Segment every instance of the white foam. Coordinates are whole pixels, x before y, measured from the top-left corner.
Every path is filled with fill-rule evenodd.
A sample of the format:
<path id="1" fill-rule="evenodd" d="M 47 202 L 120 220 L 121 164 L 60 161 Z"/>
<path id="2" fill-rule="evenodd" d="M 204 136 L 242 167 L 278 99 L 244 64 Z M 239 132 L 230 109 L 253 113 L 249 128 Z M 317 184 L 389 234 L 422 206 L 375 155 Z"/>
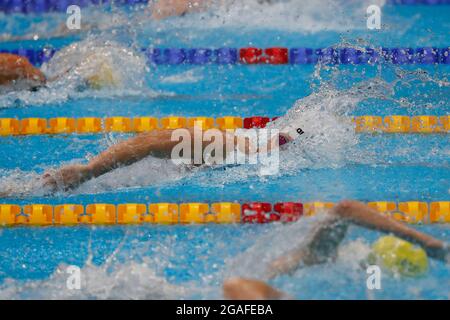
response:
<path id="1" fill-rule="evenodd" d="M 122 167 L 112 171 L 97 178 L 91 180 L 81 185 L 78 189 L 73 191 L 73 193 L 97 193 L 120 189 L 146 186 L 160 184 L 164 184 L 181 179 L 189 174 L 189 173 L 184 166 L 177 166 L 170 160 L 149 157 L 126 167 Z"/>
<path id="2" fill-rule="evenodd" d="M 49 192 L 43 189 L 42 181 L 40 179 L 41 175 L 33 171 L 29 172 L 18 169 L 9 170 L 1 169 L 0 172 L 0 197 L 3 198 L 15 197 L 19 198 L 26 197 L 44 195 Z"/>
<path id="3" fill-rule="evenodd" d="M 162 22 L 158 22 L 160 28 L 168 28 L 172 27 L 187 29 L 200 29 L 204 30 L 228 27 L 239 28 L 239 30 L 268 29 L 310 33 L 321 32 L 325 30 L 332 31 L 343 31 L 366 28 L 366 10 L 369 5 L 374 4 L 384 7 L 386 0 L 285 0 L 268 2 L 255 0 L 232 1 L 221 1 L 206 12 L 191 14 L 181 18 L 173 18 Z"/>
<path id="4" fill-rule="evenodd" d="M 91 36 L 82 41 L 74 43 L 57 52 L 50 61 L 42 65 L 41 69 L 49 80 L 46 86 L 35 92 L 25 91 L 14 91 L 0 96 L 0 107 L 15 107 L 19 105 L 42 105 L 60 103 L 72 98 L 76 99 L 90 97 L 96 97 L 112 99 L 122 96 L 129 96 L 156 95 L 153 91 L 144 87 L 145 77 L 149 70 L 145 57 L 137 53 L 127 45 L 121 44 L 104 36 Z M 112 67 L 115 84 L 111 86 L 106 86 L 101 90 L 94 90 L 86 87 L 86 80 L 97 73 L 105 63 Z"/>
<path id="5" fill-rule="evenodd" d="M 284 148 L 284 151 L 280 152 L 280 172 L 278 176 L 293 174 L 297 174 L 300 169 L 338 168 L 353 163 L 369 163 L 375 161 L 375 155 L 366 152 L 358 146 L 359 136 L 354 129 L 354 125 L 349 116 L 362 101 L 374 98 L 386 99 L 392 95 L 392 87 L 389 83 L 377 78 L 368 81 L 358 83 L 349 89 L 339 90 L 331 86 L 323 85 L 315 92 L 309 96 L 298 100 L 290 110 L 282 117 L 268 124 L 267 128 L 275 128 L 280 129 L 284 127 L 294 125 L 301 128 L 305 133 Z M 267 178 L 260 175 L 260 169 L 259 165 L 244 165 L 236 167 L 230 167 L 225 171 L 216 170 L 212 173 L 202 173 L 194 179 L 194 184 L 219 186 L 246 181 L 250 178 L 258 177 L 263 180 Z M 276 178 L 277 176 L 271 176 L 270 180 Z M 210 178 L 213 173 L 214 179 Z"/>
<path id="6" fill-rule="evenodd" d="M 310 229 L 324 221 L 328 216 L 321 214 L 288 225 L 273 224 L 257 232 L 249 232 L 243 237 L 233 240 L 234 246 L 239 247 L 242 243 L 251 244 L 246 250 L 234 255 L 227 255 L 223 265 L 217 266 L 202 274 L 198 280 L 173 284 L 164 274 L 165 268 L 173 266 L 171 261 L 178 255 L 175 246 L 189 246 L 188 242 L 178 243 L 179 239 L 174 235 L 147 242 L 140 240 L 139 245 L 124 249 L 123 246 L 128 240 L 126 235 L 112 254 L 100 266 L 92 263 L 92 255 L 89 255 L 81 269 L 81 290 L 68 290 L 66 285 L 69 275 L 66 271 L 68 265 L 62 264 L 46 279 L 25 281 L 6 279 L 0 286 L 0 299 L 184 299 L 195 298 L 210 299 L 222 298 L 222 283 L 225 278 L 238 276 L 265 280 L 270 262 L 304 243 Z M 340 248 L 337 264 L 346 270 L 361 270 L 357 260 L 368 252 L 367 245 L 359 241 L 355 241 Z M 312 272 L 313 267 L 299 269 L 290 280 L 279 288 L 293 294 L 299 289 L 293 283 L 299 284 L 303 274 Z M 325 279 L 338 270 L 330 270 Z M 153 255 L 147 256 L 151 246 Z M 209 241 L 213 239 L 206 236 Z"/>
<path id="7" fill-rule="evenodd" d="M 88 261 L 85 266 L 81 268 L 81 289 L 69 290 L 67 286 L 67 280 L 69 276 L 67 272 L 67 265 L 61 264 L 49 278 L 44 280 L 39 280 L 21 281 L 10 279 L 6 279 L 0 287 L 0 299 L 179 299 L 187 295 L 188 290 L 184 287 L 171 284 L 162 276 L 157 274 L 149 265 L 151 261 L 139 263 L 139 262 L 132 261 L 109 268 L 110 266 L 106 264 L 98 266 Z"/>
<path id="8" fill-rule="evenodd" d="M 81 34 L 88 32 L 101 32 L 124 27 L 138 31 L 153 30 L 157 28 L 161 30 L 182 29 L 187 30 L 227 28 L 239 28 L 239 30 L 268 29 L 308 33 L 313 33 L 327 31 L 342 31 L 366 29 L 366 10 L 368 6 L 374 4 L 383 7 L 387 1 L 383 0 L 282 0 L 275 1 L 245 0 L 217 0 L 210 8 L 203 12 L 189 14 L 183 17 L 173 17 L 160 21 L 152 21 L 150 10 L 132 10 L 128 12 L 119 6 L 110 11 L 101 7 L 97 8 L 93 7 L 83 11 L 83 17 L 82 30 L 75 32 L 68 30 L 65 26 L 66 15 L 62 13 L 48 13 L 37 17 L 30 23 L 25 16 L 20 14 L 6 15 L 0 14 L 5 22 L 5 27 L 0 36 L 1 40 L 16 41 L 34 39 L 64 37 Z M 19 36 L 15 27 L 19 24 L 23 26 Z"/>
<path id="9" fill-rule="evenodd" d="M 195 83 L 203 79 L 202 75 L 198 74 L 198 70 L 187 70 L 187 71 L 176 74 L 175 75 L 167 76 L 161 79 L 161 82 L 164 83 L 176 84 L 181 83 Z"/>
<path id="10" fill-rule="evenodd" d="M 294 223 L 288 224 L 274 224 L 265 232 L 261 234 L 249 236 L 244 239 L 252 244 L 248 249 L 242 252 L 226 261 L 226 266 L 223 273 L 224 278 L 238 276 L 250 278 L 267 279 L 269 274 L 269 266 L 272 261 L 286 254 L 293 249 L 298 249 L 301 245 L 305 243 L 311 229 L 327 219 L 327 214 L 319 214 L 315 216 L 307 219 L 301 219 Z"/>

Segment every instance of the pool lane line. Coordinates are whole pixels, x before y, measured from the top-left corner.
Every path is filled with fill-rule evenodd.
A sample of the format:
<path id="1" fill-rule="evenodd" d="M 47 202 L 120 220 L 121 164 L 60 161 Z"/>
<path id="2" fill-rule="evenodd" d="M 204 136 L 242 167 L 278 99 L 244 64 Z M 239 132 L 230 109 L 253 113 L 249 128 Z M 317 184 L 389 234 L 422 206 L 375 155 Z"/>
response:
<path id="1" fill-rule="evenodd" d="M 150 64 L 157 65 L 206 65 L 210 64 L 225 65 L 239 64 L 244 65 L 303 65 L 320 63 L 334 65 L 362 65 L 366 64 L 373 65 L 384 62 L 402 65 L 410 65 L 414 64 L 421 65 L 450 64 L 450 47 L 395 47 L 389 48 L 385 47 L 375 48 L 370 47 L 364 48 L 345 47 L 341 48 L 326 47 L 322 48 L 296 47 L 276 47 L 260 48 L 256 47 L 234 48 L 230 47 L 214 48 L 142 48 L 141 50 Z M 28 49 L 22 48 L 9 50 L 0 48 L 0 52 L 16 54 L 26 57 L 32 64 L 39 65 L 49 61 L 58 49 L 50 47 L 39 49 Z"/>
<path id="2" fill-rule="evenodd" d="M 8 227 L 13 226 L 88 225 L 167 224 L 196 224 L 215 223 L 219 224 L 289 222 L 294 222 L 303 217 L 309 217 L 333 207 L 336 203 L 330 202 L 279 202 L 275 203 L 263 202 L 248 202 L 244 203 L 232 202 L 202 203 L 194 202 L 192 203 L 153 203 L 149 204 L 139 203 L 123 203 L 118 205 L 103 203 L 88 204 L 84 206 L 80 204 L 60 204 L 56 205 L 40 204 L 30 204 L 21 206 L 13 204 L 0 204 L 0 226 Z M 423 202 L 419 201 L 410 201 L 397 203 L 388 201 L 377 201 L 366 203 L 372 208 L 399 221 L 414 224 L 450 223 L 450 201 Z"/>
<path id="3" fill-rule="evenodd" d="M 81 8 L 92 7 L 97 7 L 107 5 L 111 5 L 111 1 L 107 0 L 73 0 L 69 1 L 53 0 L 14 0 L 10 1 L 4 0 L 0 0 L 0 12 L 7 14 L 21 13 L 22 14 L 40 14 L 50 12 L 57 12 L 66 13 L 67 9 L 69 5 L 76 5 Z M 450 4 L 450 0 L 388 0 L 386 4 L 393 5 L 425 5 L 430 6 Z M 148 5 L 149 0 L 117 0 L 112 3 L 118 6 Z"/>
<path id="4" fill-rule="evenodd" d="M 179 117 L 173 116 L 160 118 L 152 117 L 125 117 L 117 116 L 104 118 L 94 117 L 83 117 L 77 118 L 61 117 L 48 119 L 44 118 L 25 118 L 21 119 L 11 118 L 0 118 L 0 136 L 11 136 L 73 134 L 97 134 L 114 132 L 121 133 L 139 133 L 162 129 L 175 129 L 191 127 L 195 124 L 201 126 L 203 130 L 215 128 L 223 130 L 228 130 L 258 128 L 263 128 L 278 117 L 271 118 L 259 116 L 245 117 L 228 116 L 215 118 L 209 117 Z M 351 117 L 356 133 L 391 133 L 414 134 L 448 134 L 450 130 L 450 115 L 436 116 L 429 115 L 415 116 L 389 115 L 384 117 L 371 115 Z"/>

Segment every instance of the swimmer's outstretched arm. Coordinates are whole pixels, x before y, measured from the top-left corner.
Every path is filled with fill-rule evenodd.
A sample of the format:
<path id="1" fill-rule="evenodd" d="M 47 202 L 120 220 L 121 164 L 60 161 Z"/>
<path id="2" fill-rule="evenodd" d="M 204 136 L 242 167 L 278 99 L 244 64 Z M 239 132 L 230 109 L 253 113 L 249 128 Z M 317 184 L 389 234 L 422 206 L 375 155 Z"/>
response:
<path id="1" fill-rule="evenodd" d="M 48 172 L 43 175 L 44 186 L 55 190 L 59 188 L 66 189 L 73 188 L 86 181 L 104 174 L 121 166 L 129 165 L 142 159 L 148 156 L 152 156 L 158 158 L 168 159 L 171 157 L 173 148 L 181 142 L 175 138 L 172 142 L 172 136 L 174 130 L 165 129 L 163 130 L 156 130 L 146 133 L 141 134 L 117 144 L 111 147 L 94 158 L 86 165 L 79 164 L 66 166 L 54 172 Z M 242 147 L 245 152 L 249 153 L 249 143 L 245 143 L 245 147 L 240 144 L 238 137 L 231 132 L 223 131 L 215 129 L 218 133 L 223 135 L 222 143 L 225 150 L 227 139 L 232 139 L 234 144 Z M 196 135 L 193 128 L 187 128 L 191 141 L 191 145 L 194 149 L 195 144 L 193 140 Z M 211 142 L 202 140 L 203 145 L 202 149 Z M 194 150 L 190 153 L 194 155 Z"/>
<path id="2" fill-rule="evenodd" d="M 162 130 L 155 130 L 147 133 L 143 133 L 117 144 L 109 148 L 94 158 L 86 165 L 79 164 L 66 166 L 54 172 L 48 172 L 43 175 L 44 186 L 55 190 L 59 188 L 68 189 L 73 188 L 86 181 L 104 174 L 121 166 L 126 166 L 138 161 L 148 156 L 152 156 L 156 158 L 169 159 L 172 155 L 172 151 L 175 146 L 181 142 L 175 138 L 172 142 L 172 134 L 176 130 L 164 129 Z M 236 145 L 238 139 L 233 135 L 227 134 L 223 131 L 215 129 L 224 136 L 222 140 L 224 149 L 227 138 L 233 138 Z M 195 136 L 194 128 L 188 128 L 190 138 L 192 148 L 195 145 L 193 140 Z M 203 140 L 203 149 L 209 142 Z M 190 154 L 194 155 L 194 149 Z"/>
<path id="3" fill-rule="evenodd" d="M 180 141 L 172 141 L 171 137 L 174 130 L 155 130 L 147 133 L 143 133 L 115 145 L 109 148 L 94 158 L 87 165 L 72 165 L 66 166 L 60 169 L 55 173 L 49 173 L 44 174 L 44 186 L 56 189 L 61 186 L 65 189 L 69 189 L 77 186 L 83 182 L 106 173 L 118 167 L 129 165 L 151 155 L 158 158 L 170 158 L 172 149 Z"/>
<path id="4" fill-rule="evenodd" d="M 345 236 L 348 224 L 347 221 L 366 228 L 387 233 L 391 233 L 406 240 L 422 246 L 429 256 L 439 260 L 448 262 L 449 258 L 448 248 L 445 243 L 430 236 L 411 228 L 404 224 L 382 214 L 360 202 L 354 201 L 342 201 L 330 211 L 331 217 L 322 224 L 312 231 L 308 238 L 308 242 L 291 251 L 286 255 L 274 261 L 269 268 L 269 277 L 273 277 L 281 273 L 288 273 L 296 270 L 299 266 L 316 264 L 325 262 L 335 258 L 337 251 L 339 245 Z"/>
<path id="5" fill-rule="evenodd" d="M 292 250 L 285 255 L 278 258 L 271 263 L 268 269 L 268 277 L 273 278 L 281 274 L 288 274 L 303 266 L 307 266 L 324 263 L 336 259 L 338 248 L 345 236 L 348 228 L 348 223 L 336 217 L 331 216 L 310 231 L 305 240 Z"/>

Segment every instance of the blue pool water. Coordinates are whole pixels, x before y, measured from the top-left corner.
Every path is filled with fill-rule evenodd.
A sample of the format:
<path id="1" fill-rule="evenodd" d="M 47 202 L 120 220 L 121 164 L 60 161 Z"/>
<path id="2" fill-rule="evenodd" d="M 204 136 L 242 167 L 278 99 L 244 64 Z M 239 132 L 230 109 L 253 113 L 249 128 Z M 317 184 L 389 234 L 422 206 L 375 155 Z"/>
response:
<path id="1" fill-rule="evenodd" d="M 343 116 L 366 115 L 449 115 L 450 88 L 448 65 L 422 65 L 404 66 L 387 64 L 372 66 L 259 65 L 149 66 L 144 86 L 136 88 L 132 82 L 117 90 L 83 91 L 55 89 L 36 93 L 14 93 L 0 96 L 0 117 L 35 117 L 180 116 L 280 116 L 291 108 L 297 100 L 315 94 L 323 112 L 308 120 L 322 137 L 312 150 L 299 146 L 281 156 L 280 174 L 263 178 L 254 167 L 247 165 L 183 173 L 171 168 L 159 170 L 164 163 L 149 159 L 93 180 L 72 191 L 46 195 L 32 181 L 46 170 L 71 162 L 82 162 L 127 136 L 123 134 L 93 135 L 6 137 L 0 138 L 0 188 L 12 188 L 14 192 L 10 198 L 0 198 L 0 203 L 28 204 L 33 203 L 57 204 L 182 202 L 255 201 L 337 201 L 348 198 L 364 201 L 448 201 L 450 189 L 449 135 L 356 135 L 343 124 L 327 117 L 337 104 Z M 293 225 L 181 226 L 14 228 L 0 230 L 0 298 L 221 298 L 221 281 L 232 275 L 259 275 L 261 262 L 279 253 L 312 223 L 306 219 Z M 364 3 L 328 1 L 291 1 L 289 10 L 283 5 L 272 6 L 251 4 L 225 12 L 195 15 L 155 22 L 146 19 L 143 12 L 124 8 L 106 12 L 90 9 L 86 18 L 96 21 L 99 29 L 89 35 L 90 39 L 112 39 L 129 47 L 238 47 L 256 46 L 319 47 L 330 46 L 445 47 L 449 46 L 450 6 L 383 6 L 382 31 L 365 30 Z M 449 299 L 450 267 L 432 260 L 428 275 L 418 279 L 400 279 L 387 275 L 383 279 L 383 290 L 368 292 L 365 285 L 366 273 L 355 263 L 366 251 L 378 233 L 353 227 L 342 248 L 337 263 L 299 270 L 292 276 L 278 277 L 272 284 L 299 299 Z M 0 13 L 1 49 L 61 47 L 86 38 L 88 34 L 60 35 L 46 39 L 66 16 L 58 14 L 36 16 L 4 15 Z M 65 264 L 81 266 L 86 285 L 80 292 L 65 290 Z M 450 228 L 446 225 L 416 227 L 450 243 Z M 34 33 L 41 35 L 37 40 L 17 39 L 22 36 L 32 37 Z M 118 20 L 111 24 L 113 13 Z M 128 66 L 120 66 L 126 73 Z"/>

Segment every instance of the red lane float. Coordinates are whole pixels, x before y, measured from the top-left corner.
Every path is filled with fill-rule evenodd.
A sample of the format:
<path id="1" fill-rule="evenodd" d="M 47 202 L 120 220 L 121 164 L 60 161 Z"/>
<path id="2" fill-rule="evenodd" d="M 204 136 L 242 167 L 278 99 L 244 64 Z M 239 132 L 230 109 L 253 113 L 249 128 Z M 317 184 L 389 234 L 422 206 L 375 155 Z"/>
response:
<path id="1" fill-rule="evenodd" d="M 245 129 L 256 128 L 264 128 L 267 124 L 267 123 L 271 121 L 270 118 L 266 117 L 255 116 L 255 117 L 244 118 L 244 127 Z"/>
<path id="2" fill-rule="evenodd" d="M 241 48 L 239 52 L 240 58 L 241 63 L 248 64 L 288 64 L 289 61 L 288 56 L 288 48 L 277 47 L 264 49 L 252 47 L 247 48 Z"/>
<path id="3" fill-rule="evenodd" d="M 280 217 L 280 221 L 283 222 L 294 222 L 298 220 L 303 214 L 303 203 L 285 202 L 283 203 L 276 203 L 274 206 L 274 211 L 278 213 Z"/>
<path id="4" fill-rule="evenodd" d="M 272 206 L 270 203 L 254 202 L 252 203 L 246 203 L 242 205 L 242 222 L 247 223 L 267 223 L 280 220 L 280 216 L 272 212 Z"/>

